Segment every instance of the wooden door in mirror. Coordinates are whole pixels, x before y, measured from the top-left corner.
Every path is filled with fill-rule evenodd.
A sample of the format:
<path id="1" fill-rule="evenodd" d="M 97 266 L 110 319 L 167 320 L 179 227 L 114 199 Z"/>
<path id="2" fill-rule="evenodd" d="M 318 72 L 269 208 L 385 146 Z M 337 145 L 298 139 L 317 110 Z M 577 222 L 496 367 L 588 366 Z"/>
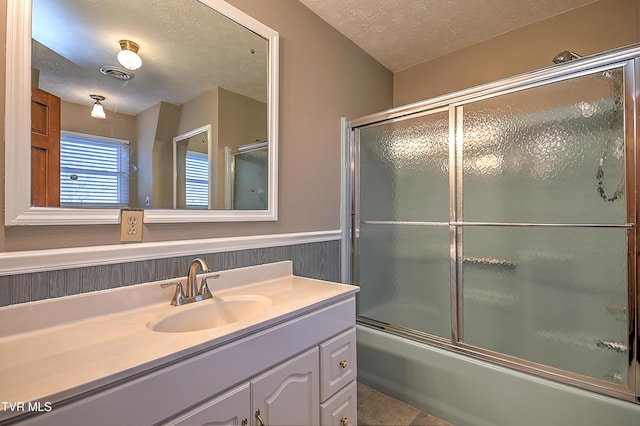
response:
<path id="1" fill-rule="evenodd" d="M 55 207 L 60 206 L 60 98 L 37 88 L 32 87 L 31 112 L 32 117 L 31 136 L 31 205 L 41 207 Z"/>

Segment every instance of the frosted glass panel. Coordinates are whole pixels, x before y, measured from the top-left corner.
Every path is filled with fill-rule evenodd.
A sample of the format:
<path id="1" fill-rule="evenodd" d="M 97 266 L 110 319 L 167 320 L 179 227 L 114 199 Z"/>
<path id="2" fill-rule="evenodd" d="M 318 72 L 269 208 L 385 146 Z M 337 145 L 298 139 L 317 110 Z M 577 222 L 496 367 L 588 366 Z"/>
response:
<path id="1" fill-rule="evenodd" d="M 460 341 L 450 341 L 454 350 L 546 376 L 556 375 L 562 381 L 589 388 L 593 385 L 633 392 L 638 378 L 631 376 L 629 341 L 635 341 L 634 318 L 628 311 L 631 299 L 629 277 L 634 271 L 636 251 L 627 239 L 637 231 L 622 225 L 634 221 L 635 192 L 625 184 L 635 182 L 635 138 L 625 138 L 636 124 L 624 122 L 632 117 L 633 92 L 625 95 L 625 76 L 634 70 L 619 68 L 594 71 L 581 71 L 568 78 L 554 73 L 551 80 L 530 79 L 527 83 L 514 82 L 500 95 L 481 93 L 452 98 L 447 111 L 432 113 L 410 109 L 416 113 L 404 119 L 388 119 L 355 128 L 358 151 L 356 185 L 357 250 L 354 259 L 356 282 L 362 288 L 358 296 L 358 315 L 366 325 L 369 319 L 400 326 L 387 329 L 413 340 L 433 342 L 429 335 Z M 450 232 L 458 250 L 450 251 Z"/>
<path id="2" fill-rule="evenodd" d="M 622 229 L 582 229 L 576 228 L 554 229 L 498 227 L 464 227 L 463 295 L 464 305 L 464 341 L 469 344 L 558 368 L 618 383 L 626 383 L 628 354 L 607 345 L 628 344 L 627 319 L 627 250 L 626 231 Z"/>
<path id="3" fill-rule="evenodd" d="M 449 183 L 448 112 L 441 112 L 372 126 L 360 130 L 360 220 L 442 221 L 449 221 Z"/>
<path id="4" fill-rule="evenodd" d="M 357 283 L 361 288 L 359 295 L 359 315 L 445 337 L 451 337 L 450 316 L 450 282 L 449 231 L 448 227 L 434 227 L 398 225 L 363 225 L 359 229 L 359 278 Z"/>
<path id="5" fill-rule="evenodd" d="M 234 160 L 233 209 L 240 210 L 264 210 L 268 208 L 268 202 L 267 198 L 268 188 L 268 148 L 236 154 Z"/>
<path id="6" fill-rule="evenodd" d="M 463 140 L 463 167 L 464 221 L 556 223 L 625 223 L 625 162 L 622 75 L 622 69 L 615 69 L 516 92 L 468 104 L 458 108 L 458 121 L 462 120 Z"/>

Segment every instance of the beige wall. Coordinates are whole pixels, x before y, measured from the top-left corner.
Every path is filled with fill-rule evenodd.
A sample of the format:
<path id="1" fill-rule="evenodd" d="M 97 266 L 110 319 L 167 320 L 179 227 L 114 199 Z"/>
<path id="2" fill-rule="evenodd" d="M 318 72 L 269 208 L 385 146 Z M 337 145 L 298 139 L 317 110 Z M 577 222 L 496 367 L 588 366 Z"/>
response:
<path id="1" fill-rule="evenodd" d="M 218 87 L 205 92 L 183 104 L 178 129 L 178 134 L 183 134 L 206 125 L 211 124 L 214 129 L 218 127 Z"/>
<path id="2" fill-rule="evenodd" d="M 132 169 L 132 175 L 131 184 L 136 186 L 131 191 L 132 195 L 130 207 L 135 208 L 173 208 L 173 137 L 178 134 L 178 127 L 182 109 L 177 105 L 161 102 L 144 111 L 137 116 L 137 142 L 134 146 L 134 154 L 131 159 Z"/>
<path id="3" fill-rule="evenodd" d="M 145 225 L 144 241 L 158 241 L 260 234 L 331 230 L 339 229 L 340 183 L 340 118 L 344 116 L 354 118 L 392 107 L 393 74 L 295 0 L 228 0 L 232 4 L 280 33 L 280 77 L 279 220 L 275 222 L 264 222 L 205 224 L 161 224 Z M 85 226 L 48 226 L 4 227 L 0 234 L 0 247 L 5 251 L 41 248 L 68 247 L 107 244 L 119 244 L 119 227 L 115 225 Z M 6 22 L 6 0 L 0 0 L 1 22 Z M 6 25 L 2 24 L 0 39 L 4 42 Z M 4 109 L 4 85 L 1 94 L 2 103 L 0 109 Z M 3 59 L 0 71 L 3 80 L 5 71 Z M 4 122 L 1 121 L 0 130 L 4 135 Z"/>
<path id="4" fill-rule="evenodd" d="M 61 101 L 61 129 L 67 131 L 83 133 L 100 136 L 126 140 L 132 143 L 135 141 L 136 129 L 136 117 L 129 115 L 115 112 L 105 109 L 107 118 L 103 120 L 97 120 L 90 117 L 91 106 L 82 105 Z"/>
<path id="5" fill-rule="evenodd" d="M 266 104 L 238 94 L 220 87 L 218 100 L 219 117 L 218 146 L 223 149 L 226 145 L 232 148 L 249 143 L 261 140 L 266 140 L 267 136 L 267 106 Z"/>
<path id="6" fill-rule="evenodd" d="M 150 204 L 153 193 L 153 151 L 155 140 L 155 133 L 159 115 L 160 104 L 156 104 L 136 116 L 137 122 L 137 131 L 136 138 L 137 142 L 132 150 L 131 163 L 136 165 L 136 171 L 132 174 L 134 178 L 131 183 L 136 188 L 132 193 L 131 207 L 138 208 L 144 208 L 148 196 Z M 135 191 L 136 196 L 132 196 Z"/>
<path id="7" fill-rule="evenodd" d="M 178 130 L 181 114 L 181 108 L 176 105 L 161 101 L 157 125 L 154 127 L 155 131 L 155 138 L 153 142 L 153 193 L 151 203 L 152 208 L 160 208 L 169 209 L 173 208 L 173 138 L 178 134 Z"/>
<path id="8" fill-rule="evenodd" d="M 570 50 L 584 56 L 635 43 L 639 40 L 636 29 L 637 4 L 639 0 L 601 0 L 549 19 L 508 33 L 474 45 L 440 58 L 394 73 L 394 106 L 399 106 L 468 88 L 552 65 L 551 59 L 561 51 Z"/>

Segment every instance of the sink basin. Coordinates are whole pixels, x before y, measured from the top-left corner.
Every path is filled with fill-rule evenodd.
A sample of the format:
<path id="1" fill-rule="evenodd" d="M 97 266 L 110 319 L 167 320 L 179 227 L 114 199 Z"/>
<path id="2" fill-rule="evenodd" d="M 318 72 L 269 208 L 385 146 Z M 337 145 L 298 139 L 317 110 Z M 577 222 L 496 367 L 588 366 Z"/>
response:
<path id="1" fill-rule="evenodd" d="M 238 296 L 218 297 L 174 308 L 169 311 L 147 325 L 152 331 L 174 333 L 196 331 L 219 327 L 250 318 L 264 311 L 271 306 L 271 299 L 258 295 L 242 295 Z"/>

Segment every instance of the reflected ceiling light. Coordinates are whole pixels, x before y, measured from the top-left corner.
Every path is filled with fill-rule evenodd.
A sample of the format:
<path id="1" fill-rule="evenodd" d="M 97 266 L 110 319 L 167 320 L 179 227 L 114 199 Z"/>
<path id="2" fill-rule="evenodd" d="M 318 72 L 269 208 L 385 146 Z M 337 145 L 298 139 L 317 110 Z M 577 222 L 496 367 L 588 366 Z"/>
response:
<path id="1" fill-rule="evenodd" d="M 125 68 L 131 70 L 135 70 L 141 67 L 142 63 L 142 60 L 138 54 L 139 49 L 139 45 L 133 41 L 127 40 L 120 40 L 119 43 L 120 43 L 121 51 L 117 55 L 117 59 L 120 64 Z"/>
<path id="2" fill-rule="evenodd" d="M 106 119 L 106 117 L 104 109 L 101 103 L 101 101 L 105 101 L 105 97 L 100 95 L 95 95 L 93 94 L 89 97 L 94 100 L 95 100 L 91 113 L 91 117 L 93 118 L 100 119 Z"/>

